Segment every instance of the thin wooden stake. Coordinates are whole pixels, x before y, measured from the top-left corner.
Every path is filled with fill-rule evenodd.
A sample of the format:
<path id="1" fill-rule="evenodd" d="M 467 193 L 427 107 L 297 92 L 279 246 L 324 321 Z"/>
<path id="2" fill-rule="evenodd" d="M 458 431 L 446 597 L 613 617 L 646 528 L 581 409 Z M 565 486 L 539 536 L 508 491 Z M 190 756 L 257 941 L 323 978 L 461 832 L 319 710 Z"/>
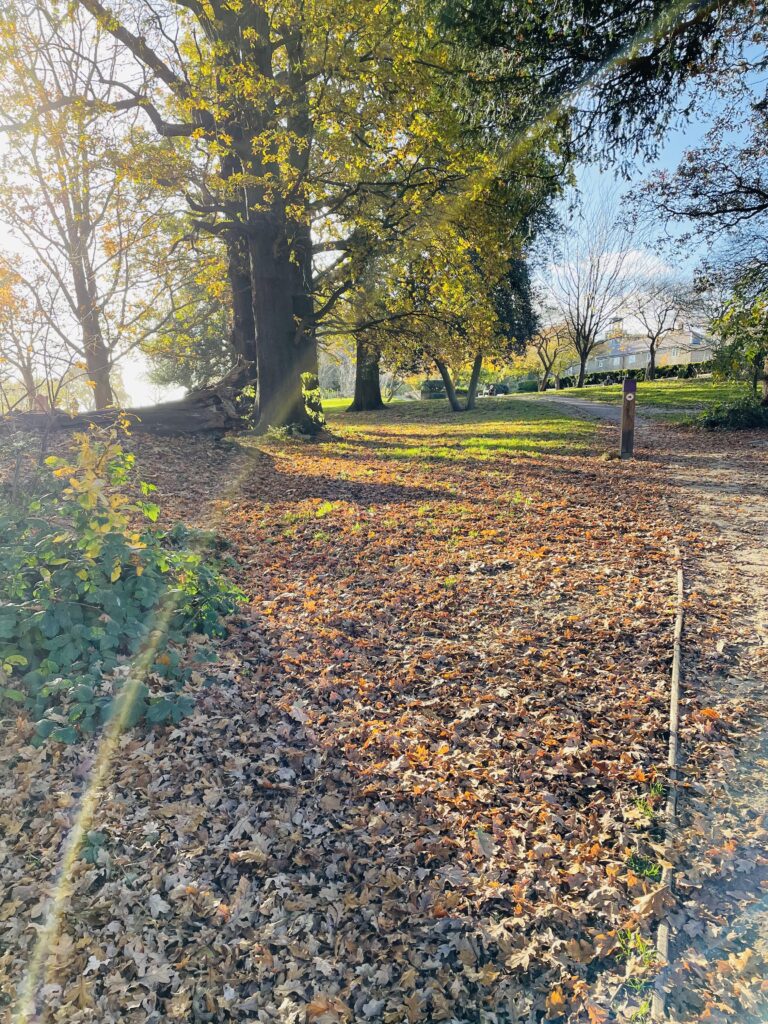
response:
<path id="1" fill-rule="evenodd" d="M 625 378 L 622 391 L 623 396 L 621 422 L 621 444 L 620 455 L 622 459 L 632 457 L 634 448 L 635 414 L 636 404 L 637 382 L 633 379 Z"/>

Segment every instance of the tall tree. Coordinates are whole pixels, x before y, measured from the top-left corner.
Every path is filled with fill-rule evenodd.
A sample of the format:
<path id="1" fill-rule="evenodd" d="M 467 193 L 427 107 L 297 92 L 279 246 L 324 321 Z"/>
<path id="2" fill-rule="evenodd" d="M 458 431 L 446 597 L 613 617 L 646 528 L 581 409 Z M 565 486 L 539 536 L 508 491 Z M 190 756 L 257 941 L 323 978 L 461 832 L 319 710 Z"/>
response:
<path id="1" fill-rule="evenodd" d="M 535 355 L 540 369 L 538 375 L 540 392 L 546 391 L 551 377 L 554 377 L 558 388 L 560 375 L 566 365 L 573 361 L 575 354 L 571 340 L 571 335 L 567 324 L 562 321 L 547 324 L 534 333 L 531 338 L 529 349 Z"/>
<path id="2" fill-rule="evenodd" d="M 648 349 L 648 360 L 646 372 L 646 380 L 655 380 L 657 353 L 665 336 L 680 328 L 682 319 L 686 314 L 691 315 L 694 309 L 694 302 L 690 290 L 684 288 L 681 282 L 670 278 L 661 277 L 638 282 L 629 310 L 639 322 L 642 334 L 646 341 Z"/>
<path id="3" fill-rule="evenodd" d="M 11 4 L 0 17 L 0 45 L 4 59 L 1 124 L 6 140 L 0 160 L 0 217 L 20 245 L 33 256 L 38 269 L 26 276 L 22 267 L 18 275 L 36 309 L 65 348 L 84 364 L 97 409 L 114 404 L 112 370 L 122 356 L 172 321 L 178 307 L 173 286 L 189 255 L 169 251 L 174 225 L 166 204 L 134 179 L 131 155 L 144 144 L 135 124 L 106 115 L 115 95 L 109 77 L 115 70 L 118 55 L 112 40 L 90 18 L 80 13 L 60 24 L 51 22 L 41 9 L 21 10 Z"/>
<path id="4" fill-rule="evenodd" d="M 556 311 L 558 319 L 567 325 L 571 343 L 579 359 L 578 387 L 583 387 L 588 359 L 601 340 L 606 329 L 620 314 L 628 304 L 633 288 L 633 277 L 638 271 L 631 229 L 619 216 L 612 197 L 602 199 L 592 196 L 577 208 L 568 229 L 562 233 L 559 246 L 551 258 L 542 286 L 547 301 Z"/>
<path id="5" fill-rule="evenodd" d="M 761 60 L 768 10 L 765 4 L 744 0 L 617 0 L 531 0 L 524 4 L 511 4 L 504 0 L 435 0 L 444 20 L 460 36 L 475 59 L 475 74 L 467 88 L 480 109 L 502 119 L 506 94 L 519 95 L 521 77 L 526 82 L 528 119 L 564 117 L 573 124 L 572 146 L 583 156 L 629 164 L 637 154 L 653 155 L 657 150 L 673 116 L 690 114 L 711 90 L 714 80 L 734 69 L 744 70 L 745 62 Z"/>
<path id="6" fill-rule="evenodd" d="M 232 269 L 232 297 L 252 309 L 259 408 L 264 423 L 305 419 L 299 378 L 303 371 L 316 369 L 316 330 L 355 281 L 350 269 L 359 245 L 396 243 L 414 221 L 430 215 L 432 199 L 469 189 L 477 195 L 498 177 L 495 153 L 499 135 L 490 132 L 484 142 L 466 131 L 462 110 L 448 84 L 467 70 L 453 64 L 453 52 L 439 33 L 429 4 L 422 1 L 405 5 L 356 5 L 340 0 L 294 0 L 241 4 L 187 0 L 126 0 L 118 6 L 96 0 L 76 0 L 120 43 L 122 98 L 112 106 L 140 108 L 163 138 L 181 140 L 179 150 L 194 155 L 205 173 L 187 193 L 200 225 L 226 241 Z"/>

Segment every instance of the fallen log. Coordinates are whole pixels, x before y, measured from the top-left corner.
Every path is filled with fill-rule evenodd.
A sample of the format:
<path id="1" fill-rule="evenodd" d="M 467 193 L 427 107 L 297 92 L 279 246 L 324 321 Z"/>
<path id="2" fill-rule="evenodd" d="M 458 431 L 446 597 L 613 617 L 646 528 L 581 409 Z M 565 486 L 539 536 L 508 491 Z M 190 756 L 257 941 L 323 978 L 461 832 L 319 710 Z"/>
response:
<path id="1" fill-rule="evenodd" d="M 102 426 L 112 425 L 120 414 L 130 421 L 130 431 L 160 434 L 175 434 L 231 431 L 245 428 L 249 424 L 237 408 L 236 399 L 242 388 L 243 370 L 238 366 L 217 385 L 192 391 L 181 399 L 161 403 L 155 406 L 135 407 L 118 410 L 114 408 L 71 414 L 55 409 L 44 412 L 15 412 L 3 418 L 1 428 L 47 432 L 63 430 L 85 430 L 91 424 Z"/>

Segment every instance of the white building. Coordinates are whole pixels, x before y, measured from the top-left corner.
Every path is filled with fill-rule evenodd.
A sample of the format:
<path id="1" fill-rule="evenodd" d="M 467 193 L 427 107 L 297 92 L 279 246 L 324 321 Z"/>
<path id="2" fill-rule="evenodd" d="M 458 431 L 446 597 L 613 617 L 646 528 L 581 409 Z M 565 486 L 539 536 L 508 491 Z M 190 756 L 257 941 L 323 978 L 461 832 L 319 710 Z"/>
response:
<path id="1" fill-rule="evenodd" d="M 607 372 L 619 372 L 634 369 L 646 369 L 649 362 L 649 341 L 647 337 L 624 331 L 622 320 L 617 323 L 591 353 L 586 365 L 586 373 Z M 697 364 L 709 360 L 714 356 L 713 340 L 698 328 L 681 324 L 678 328 L 665 334 L 660 341 L 656 354 L 656 366 Z M 579 364 L 575 361 L 562 372 L 565 377 L 578 374 Z"/>

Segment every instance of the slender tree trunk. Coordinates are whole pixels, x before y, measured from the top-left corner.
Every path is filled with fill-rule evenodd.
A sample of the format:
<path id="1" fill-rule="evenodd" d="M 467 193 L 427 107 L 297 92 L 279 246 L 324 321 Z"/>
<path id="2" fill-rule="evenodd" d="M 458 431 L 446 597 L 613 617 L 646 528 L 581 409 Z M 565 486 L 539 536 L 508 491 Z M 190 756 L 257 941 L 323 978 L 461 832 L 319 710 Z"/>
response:
<path id="1" fill-rule="evenodd" d="M 768 407 L 768 353 L 766 353 L 764 361 L 762 379 L 762 389 L 761 404 Z"/>
<path id="2" fill-rule="evenodd" d="M 539 383 L 539 392 L 545 392 L 547 389 L 549 377 L 549 370 L 545 369 Z"/>
<path id="3" fill-rule="evenodd" d="M 37 404 L 38 388 L 31 367 L 23 364 L 20 368 L 22 379 L 26 392 L 27 403 L 29 411 L 33 411 L 37 409 Z"/>
<path id="4" fill-rule="evenodd" d="M 444 384 L 451 409 L 455 412 L 463 411 L 463 407 L 459 401 L 450 373 L 446 364 L 435 356 L 435 363 L 439 371 Z"/>
<path id="5" fill-rule="evenodd" d="M 581 352 L 579 355 L 580 361 L 577 385 L 578 388 L 583 388 L 586 374 L 586 365 L 588 357 L 588 352 Z"/>
<path id="6" fill-rule="evenodd" d="M 72 246 L 69 258 L 77 304 L 77 314 L 82 337 L 83 353 L 86 365 L 87 376 L 92 386 L 95 409 L 102 409 L 115 404 L 110 380 L 111 364 L 110 354 L 104 342 L 99 315 L 97 290 L 94 273 L 82 251 L 82 245 L 77 238 Z"/>
<path id="7" fill-rule="evenodd" d="M 649 358 L 646 373 L 646 380 L 651 381 L 655 380 L 656 364 L 656 348 L 655 344 L 651 344 L 649 351 Z"/>
<path id="8" fill-rule="evenodd" d="M 468 410 L 476 408 L 476 399 L 480 373 L 482 366 L 483 356 L 481 352 L 478 352 L 474 361 L 468 391 L 467 399 L 464 408 Z"/>
<path id="9" fill-rule="evenodd" d="M 114 396 L 111 385 L 110 374 L 111 368 L 108 353 L 99 335 L 85 337 L 85 359 L 88 377 L 92 384 L 94 402 L 96 409 L 103 409 L 115 404 Z"/>
<path id="10" fill-rule="evenodd" d="M 385 408 L 381 393 L 380 378 L 380 351 L 374 346 L 365 342 L 361 337 L 356 340 L 356 359 L 354 399 L 348 410 L 354 412 L 379 410 Z"/>

